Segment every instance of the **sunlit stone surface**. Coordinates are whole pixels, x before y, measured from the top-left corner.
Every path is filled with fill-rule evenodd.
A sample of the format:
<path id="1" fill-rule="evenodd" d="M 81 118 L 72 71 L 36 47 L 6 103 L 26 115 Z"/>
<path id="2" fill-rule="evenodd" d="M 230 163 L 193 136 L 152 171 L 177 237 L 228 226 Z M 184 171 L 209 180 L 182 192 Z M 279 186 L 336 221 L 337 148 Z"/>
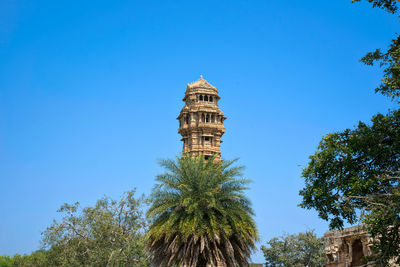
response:
<path id="1" fill-rule="evenodd" d="M 224 134 L 225 130 L 223 123 L 226 118 L 218 106 L 218 102 L 220 99 L 217 88 L 209 84 L 201 75 L 200 79 L 187 85 L 184 100 L 185 104 L 180 113 L 177 119 L 179 120 L 179 128 L 178 132 L 182 135 L 183 147 L 183 153 L 189 153 L 193 155 L 204 155 L 206 159 L 215 154 L 218 161 L 221 157 L 220 145 L 221 143 L 221 136 Z"/>

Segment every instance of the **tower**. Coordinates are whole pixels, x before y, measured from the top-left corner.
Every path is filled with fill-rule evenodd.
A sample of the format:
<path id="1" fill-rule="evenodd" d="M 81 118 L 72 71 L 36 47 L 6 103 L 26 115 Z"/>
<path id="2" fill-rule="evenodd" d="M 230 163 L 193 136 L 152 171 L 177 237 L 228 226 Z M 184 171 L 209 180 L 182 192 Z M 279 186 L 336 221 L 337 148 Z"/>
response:
<path id="1" fill-rule="evenodd" d="M 185 104 L 180 113 L 177 119 L 179 120 L 179 128 L 178 132 L 182 135 L 183 147 L 183 153 L 189 153 L 192 155 L 204 155 L 205 159 L 206 159 L 215 154 L 218 161 L 221 157 L 220 144 L 222 143 L 221 138 L 225 131 L 223 123 L 226 118 L 218 106 L 219 97 L 217 89 L 200 76 L 200 79 L 187 85 L 184 100 Z"/>

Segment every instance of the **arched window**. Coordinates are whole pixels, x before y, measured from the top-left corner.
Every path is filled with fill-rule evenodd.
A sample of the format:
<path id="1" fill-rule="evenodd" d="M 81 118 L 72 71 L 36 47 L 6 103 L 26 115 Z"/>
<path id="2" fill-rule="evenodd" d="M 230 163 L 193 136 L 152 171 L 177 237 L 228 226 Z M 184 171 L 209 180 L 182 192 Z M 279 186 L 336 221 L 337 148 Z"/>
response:
<path id="1" fill-rule="evenodd" d="M 210 121 L 210 115 L 207 114 L 206 117 L 206 121 L 204 122 L 209 123 Z"/>
<path id="2" fill-rule="evenodd" d="M 206 94 L 204 97 L 204 101 L 208 101 L 208 96 Z"/>
<path id="3" fill-rule="evenodd" d="M 210 103 L 211 102 L 213 102 L 213 97 L 211 95 L 209 98 Z"/>
<path id="4" fill-rule="evenodd" d="M 199 98 L 200 101 L 203 101 L 203 95 L 200 95 Z"/>

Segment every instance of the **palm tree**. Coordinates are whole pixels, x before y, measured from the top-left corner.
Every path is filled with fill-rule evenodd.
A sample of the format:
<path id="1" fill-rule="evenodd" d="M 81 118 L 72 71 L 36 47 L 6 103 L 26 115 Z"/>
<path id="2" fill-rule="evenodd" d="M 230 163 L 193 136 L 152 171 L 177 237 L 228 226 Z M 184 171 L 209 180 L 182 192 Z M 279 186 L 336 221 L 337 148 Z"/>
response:
<path id="1" fill-rule="evenodd" d="M 236 161 L 214 161 L 214 157 L 205 162 L 203 156 L 195 157 L 186 155 L 176 160 L 164 160 L 159 164 L 167 170 L 164 174 L 158 175 L 156 179 L 159 183 L 154 187 L 152 195 L 152 204 L 147 214 L 151 220 L 148 235 L 148 248 L 153 258 L 154 266 L 164 267 L 177 266 L 194 267 L 217 266 L 221 265 L 226 267 L 241 266 L 249 266 L 248 261 L 251 253 L 255 248 L 255 242 L 257 238 L 257 229 L 252 216 L 254 214 L 250 206 L 250 202 L 244 194 L 250 181 L 242 178 L 242 167 L 230 167 Z"/>

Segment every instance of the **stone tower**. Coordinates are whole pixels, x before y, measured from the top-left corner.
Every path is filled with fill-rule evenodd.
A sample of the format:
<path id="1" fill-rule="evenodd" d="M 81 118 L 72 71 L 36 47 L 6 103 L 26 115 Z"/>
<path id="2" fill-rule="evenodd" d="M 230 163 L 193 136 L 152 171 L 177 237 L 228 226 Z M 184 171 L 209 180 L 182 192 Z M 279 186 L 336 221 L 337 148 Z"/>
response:
<path id="1" fill-rule="evenodd" d="M 218 161 L 221 157 L 220 145 L 221 143 L 221 136 L 224 134 L 225 130 L 223 123 L 226 118 L 218 106 L 219 98 L 217 89 L 200 76 L 200 79 L 187 85 L 184 100 L 185 104 L 180 113 L 177 119 L 179 120 L 179 128 L 178 132 L 182 135 L 183 147 L 183 153 L 189 153 L 192 155 L 204 155 L 205 159 L 206 159 L 215 154 Z"/>

